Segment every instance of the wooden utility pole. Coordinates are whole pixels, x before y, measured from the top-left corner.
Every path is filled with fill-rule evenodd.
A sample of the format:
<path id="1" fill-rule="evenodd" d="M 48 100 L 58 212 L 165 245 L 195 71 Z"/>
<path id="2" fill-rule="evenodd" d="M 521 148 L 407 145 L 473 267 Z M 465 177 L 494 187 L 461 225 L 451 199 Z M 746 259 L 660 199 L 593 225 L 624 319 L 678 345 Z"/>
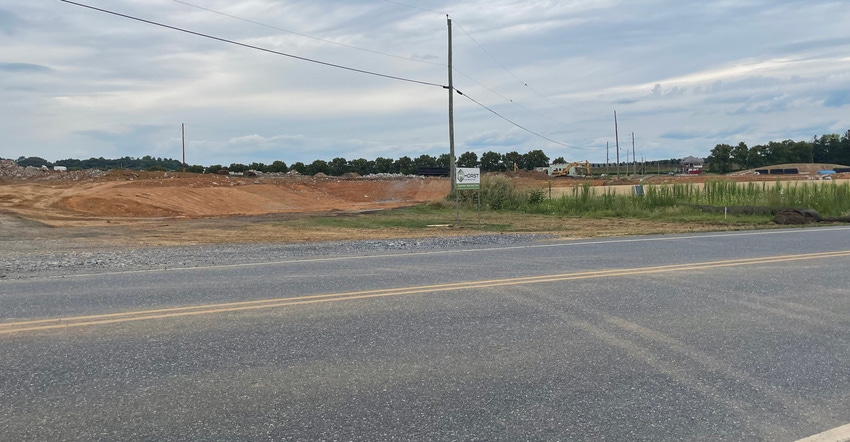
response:
<path id="1" fill-rule="evenodd" d="M 610 174 L 609 167 L 609 142 L 606 141 L 606 175 Z"/>
<path id="2" fill-rule="evenodd" d="M 617 177 L 619 180 L 620 176 L 620 170 L 619 149 L 618 132 L 617 119 L 616 110 L 614 110 L 615 130 L 615 147 L 616 151 L 617 173 Z"/>
<path id="3" fill-rule="evenodd" d="M 182 171 L 185 172 L 186 170 L 185 146 L 185 124 L 181 122 L 181 127 L 182 149 Z"/>
<path id="4" fill-rule="evenodd" d="M 454 95 L 453 80 L 452 53 L 452 22 L 447 14 L 448 36 L 448 91 L 449 120 L 450 154 L 450 167 L 451 189 L 452 191 L 456 191 L 456 178 L 455 149 L 454 135 L 453 112 L 453 93 Z"/>
<path id="5" fill-rule="evenodd" d="M 633 171 L 636 176 L 636 166 L 635 145 L 635 141 L 634 132 L 631 133 L 632 141 L 632 153 Z"/>

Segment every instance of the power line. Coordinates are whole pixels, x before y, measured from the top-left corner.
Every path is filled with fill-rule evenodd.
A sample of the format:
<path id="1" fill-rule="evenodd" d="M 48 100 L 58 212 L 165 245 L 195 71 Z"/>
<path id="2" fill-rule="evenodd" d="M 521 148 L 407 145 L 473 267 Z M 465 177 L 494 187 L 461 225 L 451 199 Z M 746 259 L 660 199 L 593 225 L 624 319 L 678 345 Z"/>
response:
<path id="1" fill-rule="evenodd" d="M 347 48 L 390 57 L 410 61 L 442 66 L 442 63 L 432 62 L 404 57 L 349 45 L 304 34 L 256 21 L 236 16 L 231 14 L 196 5 L 180 0 L 171 0 L 174 2 L 234 19 L 280 31 L 330 44 L 336 45 Z M 533 114 L 557 124 L 566 126 L 566 123 L 558 121 L 529 108 L 498 92 L 478 81 L 469 75 L 453 67 L 454 71 L 476 84 L 511 103 L 516 105 Z M 481 45 L 466 31 L 458 25 L 470 39 L 474 42 L 506 71 L 519 81 L 523 82 L 515 76 Z M 439 12 L 390 0 L 383 1 L 421 11 L 442 14 Z M 527 84 L 523 83 L 525 86 L 530 88 Z"/>
<path id="2" fill-rule="evenodd" d="M 418 10 L 426 12 L 438 14 L 443 15 L 449 15 L 446 13 L 442 12 L 414 6 L 407 4 L 391 0 L 383 0 L 386 2 Z"/>
<path id="3" fill-rule="evenodd" d="M 455 89 L 455 92 L 462 96 L 466 97 L 469 100 L 507 122 L 520 129 L 538 137 L 559 145 L 569 148 L 581 150 L 603 150 L 600 148 L 584 148 L 575 146 L 552 139 L 537 132 L 531 130 L 511 120 L 469 96 L 463 93 L 459 90 Z"/>
<path id="4" fill-rule="evenodd" d="M 333 41 L 293 31 L 264 23 L 248 19 L 212 9 L 193 4 L 180 0 L 171 0 L 174 2 L 223 16 L 253 24 L 284 32 L 302 37 L 311 39 L 347 48 L 384 56 L 410 61 L 427 64 L 443 66 L 443 63 L 434 62 L 396 55 L 368 49 Z"/>
<path id="5" fill-rule="evenodd" d="M 567 126 L 567 124 L 542 114 L 521 104 L 506 96 L 481 83 L 470 76 L 460 71 L 456 68 L 453 68 L 454 71 L 463 76 L 469 80 L 485 89 L 492 93 L 517 106 L 540 117 L 560 125 Z"/>
<path id="6" fill-rule="evenodd" d="M 526 87 L 536 95 L 554 105 L 565 110 L 562 106 L 543 95 L 527 84 L 527 82 L 523 81 L 505 66 L 473 37 L 459 23 L 455 22 L 460 29 L 486 54 L 497 64 L 511 76 Z"/>
<path id="7" fill-rule="evenodd" d="M 445 86 L 440 84 L 379 73 L 312 59 L 243 43 L 177 27 L 136 17 L 67 0 L 60 0 L 60 1 L 85 8 L 133 20 L 169 29 L 210 39 L 234 45 L 252 49 L 309 62 L 322 65 L 364 74 L 413 83 L 444 88 Z"/>
<path id="8" fill-rule="evenodd" d="M 243 43 L 194 31 L 149 20 L 68 0 L 59 0 L 66 3 L 100 12 L 185 33 L 251 49 L 336 68 L 384 78 L 449 89 L 447 85 L 417 80 L 369 71 L 336 64 L 299 56 Z M 582 150 L 600 150 L 598 149 L 577 147 L 550 138 L 529 129 L 511 120 L 458 90 L 453 89 L 460 95 L 465 97 L 476 104 L 518 128 L 538 137 L 559 145 L 570 148 Z M 384 0 L 391 3 L 395 3 L 405 6 L 410 6 L 388 0 Z"/>

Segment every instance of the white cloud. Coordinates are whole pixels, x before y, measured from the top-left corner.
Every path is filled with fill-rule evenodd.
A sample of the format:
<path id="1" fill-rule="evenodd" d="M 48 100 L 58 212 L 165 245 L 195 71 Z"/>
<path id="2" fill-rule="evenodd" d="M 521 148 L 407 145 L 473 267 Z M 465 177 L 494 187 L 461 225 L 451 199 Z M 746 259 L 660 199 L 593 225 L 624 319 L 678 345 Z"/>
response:
<path id="1" fill-rule="evenodd" d="M 446 12 L 452 14 L 457 87 L 471 97 L 526 128 L 569 145 L 600 150 L 576 150 L 545 140 L 515 127 L 463 97 L 455 96 L 456 150 L 526 151 L 541 148 L 551 157 L 604 161 L 605 140 L 613 143 L 613 110 L 617 108 L 622 134 L 634 131 L 643 155 L 653 159 L 707 154 L 716 143 L 745 141 L 750 144 L 850 130 L 846 105 L 850 104 L 850 34 L 848 1 L 817 2 L 756 0 L 700 3 L 657 0 L 635 3 L 622 0 L 524 1 L 429 1 L 410 9 L 391 2 L 184 0 L 192 4 L 267 25 L 253 23 L 168 0 L 89 0 L 90 4 L 306 58 L 438 84 L 446 83 Z M 448 149 L 447 90 L 371 76 L 226 44 L 65 4 L 0 0 L 0 91 L 5 105 L 0 109 L 0 157 L 39 156 L 49 159 L 96 156 L 140 156 L 179 151 L 179 123 L 189 123 L 192 157 L 202 164 L 283 160 L 309 162 L 315 159 L 436 155 Z"/>

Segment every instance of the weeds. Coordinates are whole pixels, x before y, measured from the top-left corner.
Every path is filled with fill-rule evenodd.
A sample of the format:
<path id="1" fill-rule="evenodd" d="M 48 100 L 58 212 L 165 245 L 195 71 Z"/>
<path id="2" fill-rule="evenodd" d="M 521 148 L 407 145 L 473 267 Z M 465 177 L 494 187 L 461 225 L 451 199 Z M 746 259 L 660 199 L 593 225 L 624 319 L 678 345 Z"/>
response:
<path id="1" fill-rule="evenodd" d="M 845 216 L 850 212 L 850 183 L 774 183 L 739 183 L 722 180 L 709 181 L 700 186 L 695 184 L 649 185 L 644 187 L 644 195 L 628 195 L 616 194 L 612 188 L 593 187 L 586 183 L 574 186 L 568 192 L 557 198 L 549 199 L 544 189 L 536 188 L 525 190 L 518 189 L 510 179 L 503 177 L 485 177 L 481 186 L 481 201 L 484 208 L 497 211 L 503 210 L 594 218 L 609 217 L 683 219 L 701 216 L 698 206 L 729 207 L 740 207 L 749 206 L 774 210 L 781 208 L 813 208 L 826 217 Z M 473 192 L 463 192 L 464 196 L 461 200 L 467 204 L 475 201 Z M 716 219 L 718 215 L 707 215 Z M 763 216 L 754 218 L 765 220 Z"/>

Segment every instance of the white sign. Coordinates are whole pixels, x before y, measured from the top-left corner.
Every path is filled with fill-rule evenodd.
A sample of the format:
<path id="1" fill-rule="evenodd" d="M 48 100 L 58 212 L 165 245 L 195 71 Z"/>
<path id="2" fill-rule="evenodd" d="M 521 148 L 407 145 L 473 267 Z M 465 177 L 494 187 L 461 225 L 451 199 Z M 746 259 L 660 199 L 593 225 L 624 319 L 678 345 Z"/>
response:
<path id="1" fill-rule="evenodd" d="M 480 168 L 456 168 L 455 180 L 456 188 L 459 190 L 476 190 L 480 188 Z"/>

